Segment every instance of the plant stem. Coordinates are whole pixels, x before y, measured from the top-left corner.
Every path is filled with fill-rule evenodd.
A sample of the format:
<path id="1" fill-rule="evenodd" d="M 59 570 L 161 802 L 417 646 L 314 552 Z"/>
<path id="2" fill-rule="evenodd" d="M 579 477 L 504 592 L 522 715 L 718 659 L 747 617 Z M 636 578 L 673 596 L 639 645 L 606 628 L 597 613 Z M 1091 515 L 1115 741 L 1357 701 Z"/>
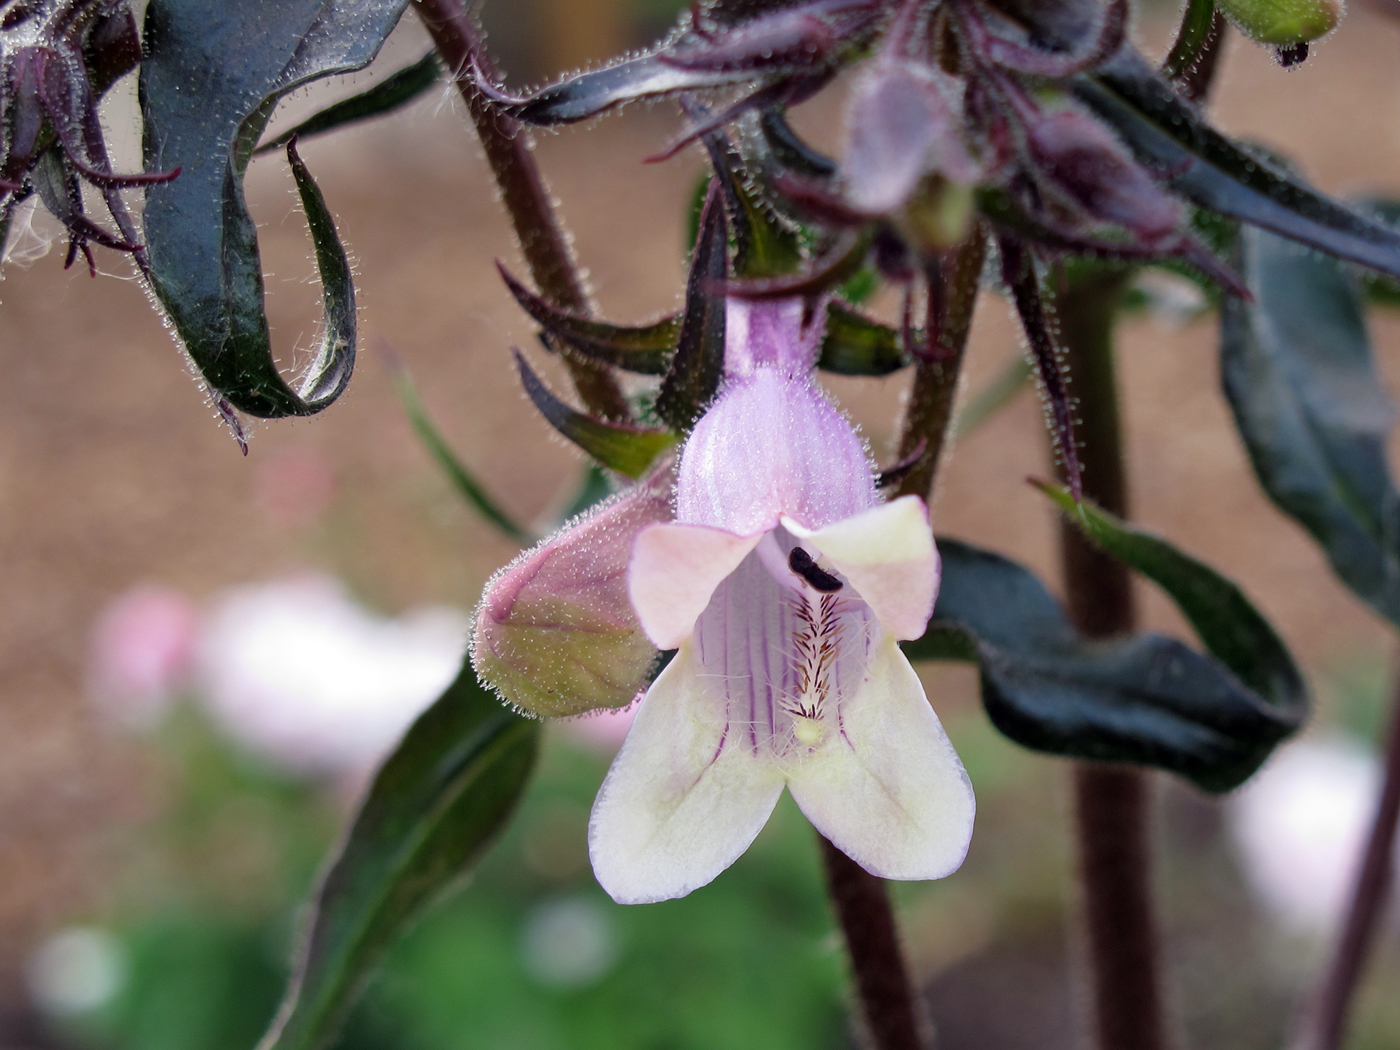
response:
<path id="1" fill-rule="evenodd" d="M 845 936 L 872 1050 L 922 1050 L 917 999 L 901 950 L 893 911 L 884 881 L 866 871 L 824 838 L 819 837 L 829 892 Z"/>
<path id="2" fill-rule="evenodd" d="M 964 353 L 971 326 L 986 250 L 986 229 L 979 221 L 961 246 L 948 259 L 931 267 L 929 320 L 926 326 L 928 351 L 917 363 L 899 446 L 900 459 L 914 455 L 922 442 L 924 449 L 914 467 L 903 477 L 895 495 L 918 495 L 928 500 L 948 434 Z"/>
<path id="3" fill-rule="evenodd" d="M 1131 767 L 1082 763 L 1074 767 L 1073 786 L 1096 1050 L 1164 1050 L 1167 1043 L 1161 996 L 1159 937 L 1152 903 L 1150 822 L 1151 784 L 1146 773 Z M 1060 330 L 1080 415 L 1076 428 L 1085 494 L 1113 513 L 1126 518 L 1128 499 L 1112 337 L 1115 309 L 1130 277 L 1124 269 L 1106 269 L 1081 276 L 1057 301 Z M 1123 565 L 1092 546 L 1077 528 L 1062 519 L 1060 535 L 1068 612 L 1075 625 L 1089 637 L 1104 638 L 1132 631 L 1136 618 L 1129 575 Z"/>
<path id="4" fill-rule="evenodd" d="M 552 206 L 546 185 L 531 152 L 527 133 L 518 122 L 489 103 L 474 87 L 473 61 L 487 77 L 494 74 L 476 24 L 460 0 L 413 0 L 413 5 L 449 69 L 468 108 L 526 260 L 541 294 L 556 305 L 583 316 L 590 312 L 589 299 Z M 564 348 L 562 353 L 580 397 L 591 411 L 608 419 L 626 420 L 631 412 L 609 368 Z"/>
<path id="5" fill-rule="evenodd" d="M 1394 875 L 1394 849 L 1400 817 L 1400 680 L 1397 680 L 1386 748 L 1384 779 L 1376 812 L 1349 904 L 1342 931 L 1325 975 L 1305 1013 L 1300 1037 L 1295 1044 L 1300 1050 L 1337 1050 L 1342 1044 L 1350 1009 L 1356 996 L 1360 976 L 1377 938 Z"/>
<path id="6" fill-rule="evenodd" d="M 1214 0 L 1189 0 L 1174 46 L 1163 64 L 1162 72 L 1177 85 L 1182 94 L 1191 101 L 1199 103 L 1205 99 L 1217 69 L 1226 27 L 1225 17 L 1217 10 Z"/>
<path id="7" fill-rule="evenodd" d="M 823 837 L 819 838 L 829 892 L 846 941 L 867 1031 L 874 1050 L 922 1050 L 919 1001 L 900 947 L 896 921 L 885 881 L 867 872 Z M 986 230 L 979 221 L 965 242 L 946 259 L 928 261 L 929 291 L 926 352 L 918 364 L 900 443 L 900 458 L 911 456 L 923 445 L 918 462 L 902 480 L 897 494 L 929 495 L 951 418 L 961 363 L 968 336 L 986 249 Z"/>

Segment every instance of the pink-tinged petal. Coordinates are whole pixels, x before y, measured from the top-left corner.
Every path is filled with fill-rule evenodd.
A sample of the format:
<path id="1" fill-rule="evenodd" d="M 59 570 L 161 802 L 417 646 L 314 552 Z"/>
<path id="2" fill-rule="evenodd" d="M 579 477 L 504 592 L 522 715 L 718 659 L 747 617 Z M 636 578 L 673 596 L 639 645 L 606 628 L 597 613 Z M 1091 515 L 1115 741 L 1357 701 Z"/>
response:
<path id="1" fill-rule="evenodd" d="M 933 539 L 926 506 L 918 496 L 906 496 L 815 531 L 785 517 L 782 524 L 798 538 L 824 555 L 847 580 L 889 631 L 900 640 L 922 637 L 933 611 L 940 580 L 940 561 Z"/>
<path id="2" fill-rule="evenodd" d="M 655 524 L 641 531 L 634 542 L 628 577 L 628 596 L 644 633 L 660 649 L 676 649 L 690 636 L 696 622 L 718 586 L 760 542 L 762 535 L 740 536 L 721 530 L 702 526 L 678 524 Z"/>
<path id="3" fill-rule="evenodd" d="M 713 880 L 745 851 L 767 820 L 783 788 L 784 776 L 771 754 L 743 746 L 727 720 L 724 703 L 716 703 L 687 643 L 650 689 L 595 801 L 589 831 L 590 856 L 597 881 L 619 903 L 645 903 L 681 897 Z"/>
<path id="4" fill-rule="evenodd" d="M 866 682 L 841 707 L 841 733 L 833 734 L 820 749 L 789 769 L 789 790 L 810 822 L 837 847 L 874 875 L 897 880 L 924 880 L 944 877 L 957 869 L 965 857 L 971 837 L 976 803 L 969 777 L 927 700 L 917 674 L 890 637 L 871 654 Z"/>
<path id="5" fill-rule="evenodd" d="M 862 512 L 879 504 L 872 469 L 864 444 L 852 426 L 809 375 L 794 377 L 777 368 L 765 366 L 727 380 L 717 399 L 693 429 L 682 453 L 677 482 L 676 521 L 715 527 L 744 536 L 774 529 L 781 515 L 787 514 L 815 529 Z"/>
<path id="6" fill-rule="evenodd" d="M 526 712 L 546 716 L 568 716 L 602 708 L 622 708 L 632 703 L 646 684 L 657 655 L 633 614 L 627 595 L 627 569 L 635 537 L 644 527 L 669 520 L 674 467 L 668 463 L 588 514 L 573 521 L 501 570 L 487 585 L 477 614 L 472 643 L 473 665 L 481 679 L 499 693 L 505 701 Z"/>

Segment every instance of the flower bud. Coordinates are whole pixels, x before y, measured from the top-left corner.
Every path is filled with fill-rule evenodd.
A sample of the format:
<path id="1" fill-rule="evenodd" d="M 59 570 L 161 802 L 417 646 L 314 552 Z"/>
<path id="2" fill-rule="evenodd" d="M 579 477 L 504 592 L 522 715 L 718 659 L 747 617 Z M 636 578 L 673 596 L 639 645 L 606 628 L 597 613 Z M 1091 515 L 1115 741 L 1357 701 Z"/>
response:
<path id="1" fill-rule="evenodd" d="M 566 526 L 506 566 L 487 585 L 477 615 L 472 644 L 473 665 L 480 679 L 522 712 L 549 717 L 571 716 L 597 709 L 615 709 L 629 705 L 647 685 L 658 652 L 640 629 L 627 597 L 626 573 L 634 538 L 647 525 L 670 520 L 673 465 L 669 461 L 631 488 Z"/>
<path id="2" fill-rule="evenodd" d="M 1340 20 L 1340 8 L 1331 0 L 1219 0 L 1219 7 L 1246 35 L 1257 42 L 1286 48 L 1318 39 L 1333 30 Z"/>

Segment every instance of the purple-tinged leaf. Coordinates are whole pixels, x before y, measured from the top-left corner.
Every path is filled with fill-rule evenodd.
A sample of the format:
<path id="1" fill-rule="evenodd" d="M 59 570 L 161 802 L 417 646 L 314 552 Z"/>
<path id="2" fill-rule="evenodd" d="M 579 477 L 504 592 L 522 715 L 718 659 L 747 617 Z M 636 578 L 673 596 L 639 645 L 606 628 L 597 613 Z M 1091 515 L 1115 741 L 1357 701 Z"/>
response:
<path id="1" fill-rule="evenodd" d="M 1002 258 L 1003 278 L 1011 290 L 1035 364 L 1048 411 L 1052 434 L 1065 476 L 1076 501 L 1082 498 L 1082 481 L 1074 428 L 1073 410 L 1061 364 L 1061 353 L 1054 340 L 1046 314 L 1033 258 L 1020 241 L 1003 236 L 999 241 Z"/>
<path id="2" fill-rule="evenodd" d="M 758 72 L 775 69 L 796 69 L 825 63 L 839 50 L 853 46 L 883 13 L 884 4 L 877 0 L 809 0 L 713 32 L 705 30 L 696 7 L 690 34 L 680 43 L 657 56 L 665 64 L 684 70 L 720 72 Z"/>
<path id="3" fill-rule="evenodd" d="M 819 295 L 842 283 L 860 270 L 869 251 L 870 242 L 868 237 L 856 231 L 845 231 L 829 249 L 806 270 L 798 273 L 775 277 L 759 278 L 732 278 L 723 284 L 724 294 L 744 299 L 766 299 Z"/>
<path id="4" fill-rule="evenodd" d="M 528 95 L 512 96 L 491 87 L 487 81 L 477 78 L 478 87 L 502 109 L 521 122 L 538 126 L 551 126 L 578 122 L 630 101 L 722 86 L 753 79 L 747 72 L 719 72 L 681 69 L 664 63 L 653 53 L 576 75 Z"/>
<path id="5" fill-rule="evenodd" d="M 657 414 L 678 433 L 687 433 L 708 407 L 718 389 L 724 367 L 725 309 L 723 298 L 714 294 L 714 285 L 723 283 L 728 274 L 728 230 L 719 177 L 713 178 L 700 216 L 699 232 L 687 281 L 686 297 L 675 353 L 660 388 L 656 403 Z"/>
<path id="6" fill-rule="evenodd" d="M 498 263 L 496 267 L 518 303 L 549 335 L 559 339 L 585 355 L 634 373 L 646 375 L 664 375 L 676 343 L 681 323 L 679 314 L 668 315 L 648 325 L 634 326 L 618 326 L 569 313 L 551 304 L 531 291 Z"/>

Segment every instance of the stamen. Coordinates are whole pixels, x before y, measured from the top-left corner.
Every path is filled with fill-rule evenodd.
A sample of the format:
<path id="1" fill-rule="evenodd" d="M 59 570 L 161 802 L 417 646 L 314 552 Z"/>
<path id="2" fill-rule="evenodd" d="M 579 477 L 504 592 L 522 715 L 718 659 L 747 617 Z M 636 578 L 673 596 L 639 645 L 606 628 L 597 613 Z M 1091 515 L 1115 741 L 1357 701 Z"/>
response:
<path id="1" fill-rule="evenodd" d="M 813 589 L 824 594 L 830 594 L 843 589 L 843 582 L 835 576 L 819 568 L 809 553 L 801 546 L 793 548 L 789 555 L 788 561 L 791 571 L 806 581 Z"/>

